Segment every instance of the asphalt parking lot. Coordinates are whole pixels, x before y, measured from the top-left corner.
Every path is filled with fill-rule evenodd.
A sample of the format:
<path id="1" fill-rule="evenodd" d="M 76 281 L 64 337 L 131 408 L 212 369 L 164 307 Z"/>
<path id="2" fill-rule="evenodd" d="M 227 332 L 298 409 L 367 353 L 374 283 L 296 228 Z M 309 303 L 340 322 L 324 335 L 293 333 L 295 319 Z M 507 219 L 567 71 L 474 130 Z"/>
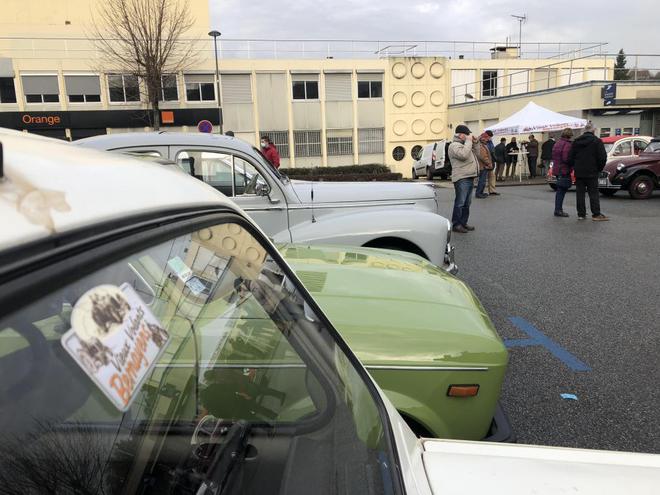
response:
<path id="1" fill-rule="evenodd" d="M 611 198 L 600 197 L 603 213 L 611 217 L 611 222 L 578 221 L 575 212 L 575 192 L 568 192 L 564 207 L 571 216 L 565 219 L 553 217 L 554 192 L 545 186 L 499 187 L 502 196 L 473 201 L 470 222 L 476 229 L 474 233 L 452 235 L 460 269 L 459 276 L 475 290 L 510 349 L 510 364 L 501 399 L 520 443 L 660 453 L 660 216 L 660 193 L 645 201 L 632 201 L 624 191 Z M 450 218 L 454 190 L 446 188 L 443 192 L 443 212 Z M 577 399 L 564 398 L 559 394 L 573 394 Z"/>

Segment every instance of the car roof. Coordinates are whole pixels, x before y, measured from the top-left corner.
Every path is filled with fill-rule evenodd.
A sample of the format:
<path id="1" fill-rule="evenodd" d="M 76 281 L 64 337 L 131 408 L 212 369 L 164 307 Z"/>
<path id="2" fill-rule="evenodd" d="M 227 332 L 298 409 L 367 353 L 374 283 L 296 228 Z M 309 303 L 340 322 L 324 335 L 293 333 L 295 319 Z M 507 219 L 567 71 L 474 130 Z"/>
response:
<path id="1" fill-rule="evenodd" d="M 622 139 L 629 138 L 639 138 L 645 140 L 650 140 L 651 138 L 647 136 L 631 135 L 622 135 L 618 136 L 613 136 L 605 137 L 601 138 L 602 142 L 606 144 L 609 144 L 617 142 Z"/>
<path id="2" fill-rule="evenodd" d="M 213 188 L 194 178 L 163 166 L 127 156 L 76 147 L 67 142 L 0 128 L 0 141 L 2 145 L 4 172 L 0 184 L 0 217 L 4 226 L 0 231 L 0 251 L 55 234 L 106 221 L 133 215 L 199 205 L 220 205 L 239 210 L 232 202 Z"/>
<path id="3" fill-rule="evenodd" d="M 175 146 L 179 145 L 212 146 L 224 147 L 249 153 L 253 151 L 253 146 L 247 142 L 235 137 L 217 134 L 186 132 L 171 132 L 162 131 L 158 132 L 141 132 L 119 133 L 96 136 L 79 140 L 73 142 L 74 145 L 99 149 L 109 150 L 133 146 Z"/>

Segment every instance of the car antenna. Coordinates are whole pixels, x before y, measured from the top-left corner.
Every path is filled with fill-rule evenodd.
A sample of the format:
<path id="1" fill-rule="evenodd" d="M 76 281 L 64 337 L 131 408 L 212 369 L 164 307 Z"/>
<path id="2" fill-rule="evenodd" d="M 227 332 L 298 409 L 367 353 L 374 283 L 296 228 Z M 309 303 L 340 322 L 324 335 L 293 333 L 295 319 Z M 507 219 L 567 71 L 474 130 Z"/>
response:
<path id="1" fill-rule="evenodd" d="M 311 201 L 312 223 L 316 223 L 316 221 L 314 211 L 314 182 L 312 179 L 311 184 Z"/>

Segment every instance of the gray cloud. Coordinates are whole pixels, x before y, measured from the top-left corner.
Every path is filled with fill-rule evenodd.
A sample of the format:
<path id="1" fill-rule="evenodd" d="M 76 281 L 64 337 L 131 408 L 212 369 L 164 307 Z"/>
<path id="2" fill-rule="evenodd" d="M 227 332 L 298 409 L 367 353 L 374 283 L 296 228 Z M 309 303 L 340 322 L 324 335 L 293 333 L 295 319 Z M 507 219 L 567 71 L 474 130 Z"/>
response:
<path id="1" fill-rule="evenodd" d="M 525 8 L 518 0 L 482 0 L 474 2 L 415 0 L 403 1 L 377 0 L 319 2 L 312 0 L 252 0 L 210 0 L 213 27 L 221 29 L 225 38 L 298 39 L 438 40 L 458 40 L 503 42 L 508 37 L 515 43 L 518 38 L 518 23 L 509 15 L 527 13 L 529 20 L 523 26 L 523 42 L 608 42 L 607 50 L 612 54 L 622 48 L 630 53 L 653 53 L 660 40 L 660 32 L 653 14 L 657 9 L 657 2 L 650 0 L 639 0 L 626 5 L 614 0 L 602 0 L 598 2 L 581 2 L 561 0 L 529 3 Z"/>

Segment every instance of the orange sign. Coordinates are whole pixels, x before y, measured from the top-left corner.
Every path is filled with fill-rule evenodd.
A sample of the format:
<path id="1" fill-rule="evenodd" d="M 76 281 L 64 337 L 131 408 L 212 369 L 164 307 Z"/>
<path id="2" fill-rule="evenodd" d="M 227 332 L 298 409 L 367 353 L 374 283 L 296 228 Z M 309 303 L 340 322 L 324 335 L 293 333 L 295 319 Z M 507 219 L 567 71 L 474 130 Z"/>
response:
<path id="1" fill-rule="evenodd" d="M 50 126 L 60 125 L 62 122 L 60 116 L 33 116 L 29 114 L 24 114 L 22 117 L 22 122 L 25 124 L 44 124 Z"/>

